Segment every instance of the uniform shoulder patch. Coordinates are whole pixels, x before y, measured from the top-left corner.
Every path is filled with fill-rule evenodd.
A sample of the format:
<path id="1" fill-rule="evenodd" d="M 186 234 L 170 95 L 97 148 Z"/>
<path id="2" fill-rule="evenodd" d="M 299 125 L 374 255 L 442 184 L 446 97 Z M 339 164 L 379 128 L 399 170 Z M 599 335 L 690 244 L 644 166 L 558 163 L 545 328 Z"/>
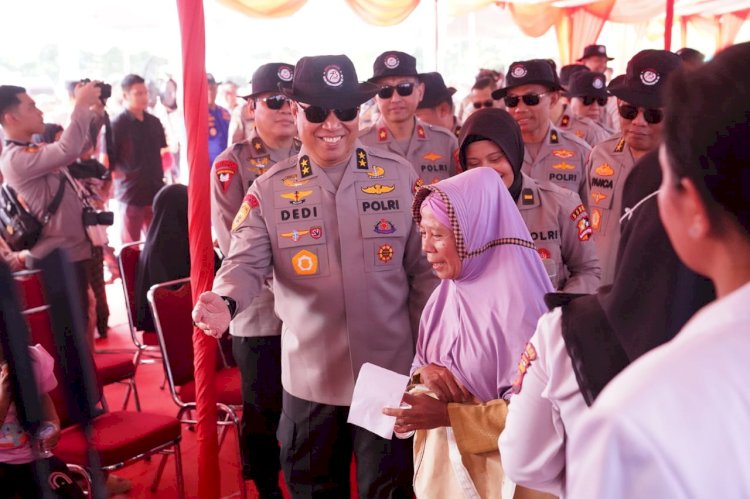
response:
<path id="1" fill-rule="evenodd" d="M 517 394 L 521 392 L 523 380 L 531 364 L 538 358 L 537 353 L 532 343 L 530 341 L 526 346 L 518 364 L 518 374 L 512 385 L 512 393 Z"/>
<path id="2" fill-rule="evenodd" d="M 242 203 L 234 219 L 232 224 L 231 231 L 234 231 L 246 220 L 252 209 L 259 207 L 259 203 L 257 199 L 254 195 L 248 193 L 244 198 Z"/>
<path id="3" fill-rule="evenodd" d="M 418 138 L 421 139 L 426 139 L 427 137 L 425 129 L 422 125 L 418 124 L 417 123 L 416 129 L 416 133 Z"/>
<path id="4" fill-rule="evenodd" d="M 570 217 L 571 221 L 575 221 L 581 214 L 585 214 L 586 210 L 583 204 L 579 204 L 570 214 Z"/>
<path id="5" fill-rule="evenodd" d="M 236 162 L 229 160 L 221 160 L 216 162 L 214 167 L 217 180 L 218 183 L 221 188 L 222 192 L 226 193 L 238 169 L 238 166 Z"/>
<path id="6" fill-rule="evenodd" d="M 357 170 L 370 170 L 366 151 L 361 148 L 357 148 L 356 151 Z"/>

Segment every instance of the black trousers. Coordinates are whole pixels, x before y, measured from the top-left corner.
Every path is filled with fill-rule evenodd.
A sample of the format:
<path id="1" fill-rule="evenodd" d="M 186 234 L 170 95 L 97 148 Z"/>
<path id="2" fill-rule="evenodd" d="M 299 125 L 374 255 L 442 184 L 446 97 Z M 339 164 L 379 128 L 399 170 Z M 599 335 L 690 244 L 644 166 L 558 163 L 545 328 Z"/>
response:
<path id="1" fill-rule="evenodd" d="M 0 463 L 0 497 L 7 498 L 30 499 L 43 497 L 38 484 L 47 483 L 51 487 L 53 497 L 77 499 L 82 499 L 86 496 L 73 479 L 65 463 L 55 456 L 46 459 L 49 474 L 45 477 L 38 476 L 34 462 L 14 465 L 12 464 Z"/>
<path id="2" fill-rule="evenodd" d="M 349 407 L 320 404 L 300 399 L 284 391 L 283 398 L 283 410 L 278 432 L 282 448 L 281 453 L 282 466 L 289 491 L 294 498 L 342 498 L 350 496 L 350 467 L 352 452 L 356 458 L 358 494 L 360 498 L 413 498 L 412 485 L 413 469 L 412 440 L 386 440 L 364 429 L 347 423 Z"/>
<path id="3" fill-rule="evenodd" d="M 280 336 L 256 337 L 241 337 L 233 336 L 232 341 L 233 355 L 240 371 L 242 383 L 243 413 L 241 424 L 241 445 L 243 465 L 243 477 L 254 480 L 261 494 L 268 493 L 278 487 L 278 475 L 280 470 L 279 447 L 276 434 L 281 412 L 282 397 Z"/>
<path id="4" fill-rule="evenodd" d="M 89 276 L 91 264 L 91 259 L 79 261 L 73 264 L 76 276 L 83 321 L 83 333 L 85 336 L 88 332 L 88 315 L 89 297 L 88 292 L 89 280 Z"/>

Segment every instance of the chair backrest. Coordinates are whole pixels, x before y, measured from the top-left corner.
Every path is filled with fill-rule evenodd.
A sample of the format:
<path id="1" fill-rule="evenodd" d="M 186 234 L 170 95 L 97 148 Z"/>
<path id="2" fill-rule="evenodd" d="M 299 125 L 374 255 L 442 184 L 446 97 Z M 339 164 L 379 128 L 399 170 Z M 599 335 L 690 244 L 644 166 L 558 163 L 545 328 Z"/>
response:
<path id="1" fill-rule="evenodd" d="M 126 310 L 132 338 L 137 347 L 141 347 L 141 343 L 136 334 L 137 329 L 136 325 L 136 319 L 137 315 L 135 307 L 135 298 L 137 275 L 138 262 L 143 248 L 144 242 L 139 240 L 139 242 L 127 243 L 121 247 L 117 256 L 123 290 L 126 306 Z"/>

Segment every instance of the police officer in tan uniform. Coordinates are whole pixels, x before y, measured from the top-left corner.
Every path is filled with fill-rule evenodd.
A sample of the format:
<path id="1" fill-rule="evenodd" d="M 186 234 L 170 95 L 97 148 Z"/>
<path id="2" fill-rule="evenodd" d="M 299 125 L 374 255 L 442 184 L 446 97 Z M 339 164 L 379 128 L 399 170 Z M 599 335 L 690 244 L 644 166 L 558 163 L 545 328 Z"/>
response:
<path id="1" fill-rule="evenodd" d="M 380 86 L 376 99 L 381 115 L 376 123 L 361 131 L 360 140 L 366 145 L 377 147 L 398 155 L 410 162 L 418 175 L 429 185 L 456 174 L 456 161 L 457 141 L 455 135 L 449 130 L 423 122 L 415 116 L 416 110 L 424 95 L 424 87 L 416 68 L 416 59 L 408 54 L 396 51 L 388 51 L 378 56 L 373 65 L 373 77 L 368 81 Z"/>
<path id="2" fill-rule="evenodd" d="M 75 90 L 74 106 L 69 123 L 58 142 L 39 145 L 31 143 L 33 134 L 44 132 L 43 114 L 36 106 L 34 101 L 21 86 L 0 85 L 0 122 L 5 134 L 5 142 L 0 161 L 1 176 L 6 184 L 14 189 L 19 197 L 26 201 L 30 212 L 42 222 L 57 193 L 62 192 L 58 207 L 43 228 L 39 240 L 28 250 L 21 251 L 20 258 L 26 267 L 33 268 L 38 260 L 57 248 L 65 248 L 76 272 L 83 311 L 88 309 L 88 268 L 93 248 L 83 225 L 83 204 L 61 170 L 76 160 L 90 145 L 89 138 L 91 129 L 102 125 L 103 119 L 90 109 L 99 102 L 100 90 L 93 81 L 85 84 L 78 84 Z"/>
<path id="3" fill-rule="evenodd" d="M 281 323 L 274 311 L 274 298 L 269 286 L 264 286 L 259 296 L 243 311 L 238 313 L 230 325 L 233 353 L 241 374 L 243 399 L 242 434 L 243 476 L 247 479 L 253 479 L 262 497 L 273 497 L 278 493 L 279 451 L 276 432 L 280 416 L 282 391 L 281 382 L 280 345 Z M 214 163 L 211 177 L 212 195 L 212 222 L 221 251 L 226 255 L 229 251 L 232 222 L 248 189 L 256 179 L 276 163 L 298 153 L 300 144 L 295 137 L 296 127 L 291 111 L 291 101 L 279 91 L 278 85 L 292 82 L 294 66 L 284 63 L 269 63 L 259 67 L 252 76 L 252 93 L 246 97 L 255 105 L 255 125 L 248 139 L 232 145 L 218 156 Z"/>
<path id="4" fill-rule="evenodd" d="M 579 194 L 582 199 L 587 199 L 587 191 L 584 167 L 591 147 L 584 141 L 573 134 L 560 130 L 550 122 L 550 108 L 559 98 L 559 92 L 562 88 L 552 64 L 544 59 L 512 62 L 506 77 L 506 86 L 492 93 L 494 99 L 503 99 L 507 110 L 520 126 L 525 148 L 522 171 L 536 180 L 550 182 Z"/>
<path id="5" fill-rule="evenodd" d="M 358 139 L 358 106 L 374 95 L 378 88 L 370 83 L 359 83 L 352 61 L 343 56 L 304 57 L 296 64 L 293 85 L 284 92 L 296 101 L 293 110 L 302 144 L 299 154 L 274 166 L 251 185 L 234 220 L 229 253 L 216 278 L 213 291 L 201 294 L 192 315 L 197 325 L 209 334 L 222 335 L 235 312 L 244 310 L 260 292 L 268 272 L 272 270 L 276 310 L 283 323 L 282 358 L 283 409 L 278 435 L 281 445 L 282 468 L 293 497 L 348 497 L 350 490 L 348 481 L 352 450 L 358 462 L 358 487 L 361 497 L 411 497 L 412 458 L 409 440 L 386 440 L 346 422 L 356 377 L 363 363 L 369 362 L 407 375 L 412 362 L 419 314 L 437 282 L 420 250 L 420 237 L 409 215 L 417 176 L 404 159 L 383 150 L 364 146 Z"/>
<path id="6" fill-rule="evenodd" d="M 602 267 L 602 285 L 612 284 L 620 234 L 621 199 L 624 184 L 637 159 L 658 146 L 661 139 L 663 113 L 661 91 L 670 73 L 680 65 L 680 59 L 674 53 L 662 50 L 644 50 L 635 55 L 628 63 L 626 74 L 613 79 L 608 86 L 609 92 L 617 98 L 622 133 L 601 143 L 593 149 L 587 168 L 590 181 L 589 206 L 596 247 Z"/>
<path id="7" fill-rule="evenodd" d="M 474 113 L 468 118 L 461 131 L 459 156 L 462 169 L 487 166 L 497 170 L 514 199 L 536 245 L 539 254 L 555 288 L 570 293 L 594 293 L 599 285 L 600 269 L 595 248 L 591 239 L 592 231 L 587 213 L 578 194 L 545 181 L 538 181 L 521 172 L 524 146 L 518 126 L 507 112 L 497 109 L 483 109 Z"/>
<path id="8" fill-rule="evenodd" d="M 442 76 L 438 71 L 420 74 L 420 79 L 424 85 L 425 90 L 424 95 L 417 108 L 416 115 L 423 122 L 451 130 L 457 136 L 460 129 L 460 126 L 454 113 L 455 107 L 453 100 L 453 96 L 457 90 L 453 87 L 447 87 Z"/>
<path id="9" fill-rule="evenodd" d="M 604 73 L 608 70 L 608 62 L 615 59 L 608 56 L 606 46 L 598 44 L 592 44 L 585 47 L 582 55 L 578 60 L 579 63 L 584 65 L 594 72 Z M 609 129 L 619 131 L 619 121 L 615 103 L 613 99 L 607 104 L 601 117 L 602 124 Z"/>
<path id="10" fill-rule="evenodd" d="M 606 79 L 604 74 L 587 71 L 581 71 L 571 77 L 566 93 L 571 102 L 565 106 L 556 124 L 562 130 L 571 132 L 588 143 L 592 147 L 611 136 L 613 132 L 599 122 L 603 108 L 607 106 L 608 98 L 606 87 Z"/>

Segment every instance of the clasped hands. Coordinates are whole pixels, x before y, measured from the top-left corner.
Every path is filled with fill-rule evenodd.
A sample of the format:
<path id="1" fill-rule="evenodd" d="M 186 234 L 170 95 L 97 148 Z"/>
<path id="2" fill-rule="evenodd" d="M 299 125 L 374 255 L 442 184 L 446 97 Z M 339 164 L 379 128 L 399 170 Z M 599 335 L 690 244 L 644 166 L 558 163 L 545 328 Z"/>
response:
<path id="1" fill-rule="evenodd" d="M 477 402 L 476 398 L 459 382 L 447 368 L 433 364 L 429 364 L 420 369 L 419 373 L 421 381 L 435 396 L 424 393 L 418 394 L 405 393 L 401 401 L 409 407 L 395 408 L 383 408 L 383 414 L 396 417 L 396 423 L 394 429 L 397 433 L 407 433 L 420 429 L 430 429 L 445 426 L 450 426 L 450 420 L 448 415 L 447 404 L 452 402 L 459 403 L 473 403 Z"/>

